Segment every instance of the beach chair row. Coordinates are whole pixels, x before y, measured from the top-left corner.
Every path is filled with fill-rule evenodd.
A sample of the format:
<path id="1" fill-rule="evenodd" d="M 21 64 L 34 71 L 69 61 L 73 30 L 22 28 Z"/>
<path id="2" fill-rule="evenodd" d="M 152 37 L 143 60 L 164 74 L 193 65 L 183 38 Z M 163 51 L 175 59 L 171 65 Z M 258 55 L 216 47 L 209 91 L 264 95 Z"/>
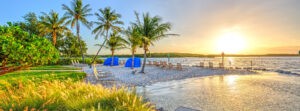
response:
<path id="1" fill-rule="evenodd" d="M 110 76 L 111 76 L 112 73 L 111 72 L 107 72 L 100 70 L 98 70 L 96 64 L 94 64 L 92 65 L 93 71 L 93 73 L 96 79 L 99 80 L 102 78 L 106 78 Z"/>
<path id="2" fill-rule="evenodd" d="M 77 60 L 71 60 L 72 65 L 77 67 L 81 67 L 86 65 L 82 64 Z"/>
<path id="3" fill-rule="evenodd" d="M 208 67 L 207 65 L 206 67 L 204 62 L 200 62 L 200 63 L 194 66 L 198 67 L 202 67 L 205 68 L 203 67 L 212 68 L 224 68 L 224 64 L 222 63 L 218 63 L 218 67 L 214 67 L 214 66 L 213 62 L 208 62 Z"/>
<path id="4" fill-rule="evenodd" d="M 165 61 L 158 61 L 160 62 L 156 61 L 148 61 L 147 65 L 151 65 L 159 67 L 166 69 L 171 69 L 182 70 L 183 68 L 181 63 L 177 63 L 176 65 L 172 63 L 168 63 Z"/>

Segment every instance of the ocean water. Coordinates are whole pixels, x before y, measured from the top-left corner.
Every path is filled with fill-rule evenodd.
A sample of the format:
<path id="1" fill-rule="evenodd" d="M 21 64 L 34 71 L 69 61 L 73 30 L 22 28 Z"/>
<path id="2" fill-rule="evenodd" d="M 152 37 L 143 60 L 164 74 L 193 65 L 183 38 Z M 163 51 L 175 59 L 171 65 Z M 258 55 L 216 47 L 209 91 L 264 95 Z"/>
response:
<path id="1" fill-rule="evenodd" d="M 177 80 L 166 82 L 156 83 L 148 86 L 138 87 L 138 93 L 147 98 L 153 103 L 155 103 L 158 108 L 161 107 L 168 111 L 172 111 L 181 106 L 196 109 L 203 111 L 251 111 L 255 110 L 262 111 L 280 111 L 284 110 L 293 111 L 300 111 L 300 74 L 300 57 L 229 57 L 225 59 L 225 66 L 230 67 L 248 67 L 252 64 L 253 67 L 265 68 L 270 71 L 263 71 L 258 74 L 241 75 L 237 74 L 212 76 L 192 78 L 181 80 Z M 171 58 L 169 61 L 173 63 L 181 63 L 187 65 L 195 65 L 200 63 L 198 62 L 212 62 L 215 64 L 221 63 L 221 58 Z M 150 58 L 149 61 L 168 61 L 168 58 Z M 289 71 L 294 74 L 281 73 L 277 73 L 278 70 Z"/>
<path id="2" fill-rule="evenodd" d="M 273 71 L 283 70 L 284 71 L 288 71 L 291 73 L 295 73 L 300 74 L 300 56 L 298 57 L 225 57 L 224 62 L 225 67 L 236 67 L 243 68 L 247 67 L 258 68 L 262 68 L 267 69 Z M 217 68 L 218 64 L 222 62 L 222 58 L 219 57 L 215 58 L 199 58 L 187 57 L 185 58 L 169 58 L 171 59 L 165 58 L 147 58 L 147 61 L 168 61 L 172 63 L 180 63 L 184 65 L 190 66 L 194 65 L 198 65 L 201 63 L 199 62 L 204 62 L 204 66 L 208 66 L 208 62 L 212 62 Z M 126 60 L 126 58 L 123 58 L 119 60 Z"/>
<path id="3" fill-rule="evenodd" d="M 300 77 L 295 75 L 288 75 L 269 72 L 267 73 L 248 75 L 227 75 L 215 76 L 192 78 L 188 79 L 165 82 L 158 83 L 143 87 L 139 87 L 138 90 L 139 94 L 147 98 L 152 102 L 159 108 L 161 107 L 168 111 L 173 111 L 177 108 L 181 106 L 196 109 L 203 111 L 272 111 L 280 111 L 284 110 L 291 111 L 300 111 Z"/>

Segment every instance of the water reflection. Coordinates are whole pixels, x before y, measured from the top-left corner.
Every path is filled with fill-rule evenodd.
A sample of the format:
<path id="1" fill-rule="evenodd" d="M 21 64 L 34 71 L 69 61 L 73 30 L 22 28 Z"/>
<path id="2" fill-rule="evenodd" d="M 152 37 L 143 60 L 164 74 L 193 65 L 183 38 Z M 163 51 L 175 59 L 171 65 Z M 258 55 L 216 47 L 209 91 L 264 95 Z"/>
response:
<path id="1" fill-rule="evenodd" d="M 144 96 L 148 97 L 152 102 L 157 103 L 158 107 L 163 107 L 169 111 L 173 111 L 176 107 L 182 106 L 189 107 L 202 110 L 295 110 L 300 109 L 300 82 L 299 84 L 300 78 L 299 76 L 288 76 L 271 73 L 270 74 L 252 75 L 232 75 L 216 76 L 196 78 L 188 79 L 184 80 L 159 83 L 149 86 L 144 87 L 143 90 L 140 90 Z"/>

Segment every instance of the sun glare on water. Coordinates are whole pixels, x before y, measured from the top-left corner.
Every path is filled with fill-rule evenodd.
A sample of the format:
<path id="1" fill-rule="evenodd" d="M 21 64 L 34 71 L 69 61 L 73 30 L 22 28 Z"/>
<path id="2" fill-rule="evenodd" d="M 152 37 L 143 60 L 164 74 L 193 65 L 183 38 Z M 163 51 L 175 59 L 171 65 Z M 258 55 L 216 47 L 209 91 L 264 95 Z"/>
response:
<path id="1" fill-rule="evenodd" d="M 233 31 L 230 31 L 226 32 L 217 39 L 216 43 L 216 47 L 218 52 L 222 52 L 232 54 L 234 54 L 238 53 L 246 48 L 246 42 L 245 37 L 240 34 L 239 32 Z"/>

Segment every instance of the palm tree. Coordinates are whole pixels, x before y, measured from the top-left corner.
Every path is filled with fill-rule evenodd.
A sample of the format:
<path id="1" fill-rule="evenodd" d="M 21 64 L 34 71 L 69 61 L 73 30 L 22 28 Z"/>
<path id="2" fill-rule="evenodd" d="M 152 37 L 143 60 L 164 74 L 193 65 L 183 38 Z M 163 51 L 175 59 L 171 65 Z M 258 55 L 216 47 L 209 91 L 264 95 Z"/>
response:
<path id="1" fill-rule="evenodd" d="M 125 35 L 127 38 L 127 44 L 129 47 L 131 51 L 132 55 L 132 67 L 130 68 L 134 69 L 134 56 L 136 51 L 138 47 L 140 47 L 142 43 L 141 39 L 141 35 L 138 30 L 137 27 L 131 26 L 133 27 L 130 27 L 126 30 L 124 31 Z"/>
<path id="2" fill-rule="evenodd" d="M 123 25 L 124 23 L 118 19 L 122 18 L 121 17 L 121 15 L 117 13 L 109 7 L 107 7 L 103 9 L 99 9 L 99 12 L 101 13 L 95 13 L 96 18 L 97 16 L 98 21 L 96 21 L 93 23 L 97 25 L 95 29 L 94 29 L 92 33 L 95 34 L 96 34 L 95 39 L 97 39 L 99 35 L 105 35 L 104 41 L 98 50 L 96 54 L 93 59 L 92 64 L 99 53 L 103 46 L 106 42 L 108 39 L 108 33 L 111 31 L 121 31 L 121 27 L 117 26 L 119 25 Z"/>
<path id="3" fill-rule="evenodd" d="M 57 35 L 62 33 L 68 31 L 68 28 L 67 28 L 65 23 L 66 19 L 65 17 L 61 18 L 59 18 L 59 14 L 53 11 L 52 10 L 49 14 L 49 15 L 45 13 L 44 12 L 42 17 L 41 15 L 40 27 L 39 30 L 43 35 L 50 34 L 52 37 L 53 44 L 55 47 L 56 43 Z"/>
<path id="4" fill-rule="evenodd" d="M 70 20 L 68 20 L 67 23 L 71 24 L 71 28 L 74 28 L 75 24 L 76 26 L 76 32 L 78 39 L 78 40 L 80 47 L 83 63 L 85 63 L 82 47 L 80 41 L 80 34 L 79 36 L 80 30 L 80 22 L 88 28 L 90 28 L 90 24 L 91 25 L 86 18 L 87 16 L 91 16 L 92 14 L 88 13 L 93 9 L 91 9 L 89 4 L 85 5 L 82 4 L 82 0 L 73 0 L 71 3 L 71 8 L 64 4 L 62 6 L 64 11 L 65 10 L 66 10 L 65 17 Z"/>
<path id="5" fill-rule="evenodd" d="M 150 13 L 143 14 L 142 19 L 142 21 L 140 18 L 138 14 L 138 13 L 135 12 L 136 17 L 137 19 L 135 23 L 132 24 L 136 27 L 141 35 L 142 45 L 142 46 L 144 50 L 144 60 L 142 68 L 141 73 L 145 73 L 144 70 L 147 56 L 146 55 L 147 51 L 149 51 L 149 47 L 150 45 L 154 45 L 154 42 L 162 39 L 163 38 L 173 35 L 178 35 L 176 34 L 167 34 L 165 33 L 171 29 L 171 24 L 169 23 L 162 23 L 161 24 L 162 20 L 161 18 L 157 16 L 152 17 L 148 14 Z"/>
<path id="6" fill-rule="evenodd" d="M 123 38 L 121 37 L 117 31 L 114 31 L 114 32 L 110 34 L 110 37 L 104 46 L 106 48 L 110 50 L 112 55 L 112 61 L 111 66 L 113 66 L 114 60 L 114 56 L 115 50 L 117 50 L 126 48 L 126 45 L 124 45 L 128 43 L 126 43 L 127 41 Z M 100 46 L 101 46 L 103 45 L 97 44 L 95 45 Z"/>

